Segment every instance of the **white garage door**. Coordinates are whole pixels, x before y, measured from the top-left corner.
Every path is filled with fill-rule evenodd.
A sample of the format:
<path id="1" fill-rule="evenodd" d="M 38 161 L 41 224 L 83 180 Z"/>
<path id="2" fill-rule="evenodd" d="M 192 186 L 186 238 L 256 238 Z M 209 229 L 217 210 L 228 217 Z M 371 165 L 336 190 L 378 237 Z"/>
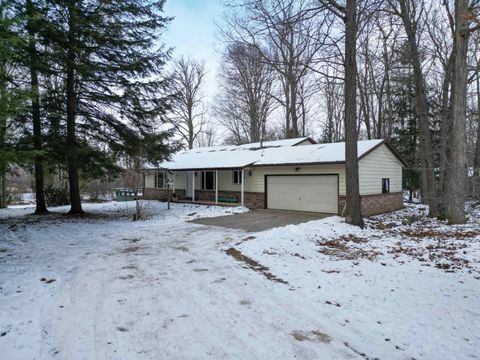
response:
<path id="1" fill-rule="evenodd" d="M 334 175 L 295 175 L 291 176 L 267 176 L 267 208 L 303 211 L 331 213 L 338 213 L 338 176 Z"/>

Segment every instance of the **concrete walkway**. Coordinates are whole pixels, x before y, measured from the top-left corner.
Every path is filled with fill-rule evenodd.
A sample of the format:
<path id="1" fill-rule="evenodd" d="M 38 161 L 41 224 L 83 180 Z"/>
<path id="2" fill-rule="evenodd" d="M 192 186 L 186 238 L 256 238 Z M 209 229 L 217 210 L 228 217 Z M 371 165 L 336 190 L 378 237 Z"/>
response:
<path id="1" fill-rule="evenodd" d="M 297 224 L 332 216 L 332 214 L 309 212 L 304 212 L 283 210 L 259 209 L 246 213 L 233 215 L 199 219 L 191 221 L 192 223 L 244 230 L 250 232 L 258 232 L 270 229 L 272 228 L 285 226 L 291 224 Z"/>

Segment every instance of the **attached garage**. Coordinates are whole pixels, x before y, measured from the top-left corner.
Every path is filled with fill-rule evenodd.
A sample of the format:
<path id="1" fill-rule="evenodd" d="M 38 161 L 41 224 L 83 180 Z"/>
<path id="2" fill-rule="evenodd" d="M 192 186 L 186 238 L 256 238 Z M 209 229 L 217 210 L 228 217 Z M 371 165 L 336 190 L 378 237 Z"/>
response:
<path id="1" fill-rule="evenodd" d="M 337 174 L 329 175 L 311 174 L 313 175 L 266 175 L 265 179 L 267 208 L 274 209 L 317 212 L 338 214 L 338 184 L 339 178 Z"/>
<path id="2" fill-rule="evenodd" d="M 318 144 L 308 138 L 297 138 L 238 145 L 225 145 L 202 148 L 196 148 L 176 154 L 170 160 L 151 167 L 145 173 L 144 199 L 152 199 L 167 200 L 173 192 L 177 201 L 189 201 L 201 203 L 223 203 L 244 205 L 252 209 L 265 208 L 345 215 L 347 199 L 346 186 L 345 143 Z M 362 214 L 367 216 L 395 210 L 403 207 L 402 179 L 402 169 L 404 163 L 393 148 L 382 139 L 358 141 L 359 180 Z M 170 182 L 154 180 L 159 176 L 170 179 Z M 171 183 L 171 188 L 164 187 Z"/>

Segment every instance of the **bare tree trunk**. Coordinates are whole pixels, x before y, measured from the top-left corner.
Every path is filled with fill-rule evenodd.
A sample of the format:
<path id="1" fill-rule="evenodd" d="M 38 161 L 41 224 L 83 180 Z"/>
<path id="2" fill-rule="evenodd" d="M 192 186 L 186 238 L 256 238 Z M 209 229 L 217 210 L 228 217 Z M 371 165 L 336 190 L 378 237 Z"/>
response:
<path id="1" fill-rule="evenodd" d="M 7 165 L 5 161 L 0 161 L 0 209 L 7 207 L 6 180 L 6 169 Z M 0 63 L 0 103 L 3 103 L 6 98 L 7 91 L 7 87 L 5 77 L 7 71 L 5 63 Z M 6 137 L 7 123 L 7 116 L 2 114 L 0 117 L 0 151 L 4 150 Z M 0 19 L 3 19 L 2 9 L 0 7 Z"/>
<path id="2" fill-rule="evenodd" d="M 468 0 L 455 0 L 455 48 L 454 74 L 453 79 L 454 83 L 452 97 L 453 97 L 452 118 L 452 133 L 451 156 L 454 160 L 449 165 L 450 169 L 449 174 L 449 194 L 450 198 L 447 216 L 449 224 L 461 224 L 466 222 L 465 209 L 467 182 L 467 165 L 468 167 L 466 141 L 467 137 L 466 128 L 466 114 L 467 80 L 468 75 L 467 64 L 467 57 L 469 30 L 468 15 L 469 17 Z"/>
<path id="3" fill-rule="evenodd" d="M 176 94 L 176 99 L 173 103 L 169 120 L 178 134 L 183 138 L 189 149 L 192 149 L 198 136 L 203 130 L 205 124 L 204 117 L 206 110 L 203 103 L 202 87 L 206 73 L 204 62 L 194 60 L 183 57 L 175 61 L 172 77 L 172 92 Z"/>
<path id="4" fill-rule="evenodd" d="M 27 23 L 27 27 L 29 38 L 30 83 L 32 92 L 32 113 L 34 149 L 37 151 L 42 151 L 41 117 L 40 112 L 40 97 L 39 90 L 38 67 L 38 63 L 36 49 L 36 45 L 34 23 L 35 12 L 31 0 L 27 0 L 26 5 L 27 14 L 28 18 Z M 44 188 L 44 172 L 43 161 L 41 155 L 36 155 L 34 160 L 35 176 L 35 183 L 36 205 L 35 214 L 43 214 L 48 213 L 45 201 Z"/>
<path id="5" fill-rule="evenodd" d="M 345 10 L 345 23 L 346 27 L 345 42 L 345 129 L 346 189 L 347 205 L 346 222 L 363 228 L 364 224 L 361 212 L 361 201 L 359 189 L 359 178 L 357 142 L 358 138 L 356 112 L 356 92 L 357 88 L 356 83 L 357 70 L 356 55 L 357 21 L 357 8 L 356 0 L 347 0 Z"/>
<path id="6" fill-rule="evenodd" d="M 2 208 L 6 208 L 7 206 L 6 184 L 6 167 L 4 164 L 0 164 L 0 209 Z"/>
<path id="7" fill-rule="evenodd" d="M 451 156 L 450 152 L 451 142 L 451 128 L 450 85 L 452 81 L 452 73 L 454 62 L 454 54 L 452 53 L 449 58 L 445 70 L 445 75 L 442 86 L 442 96 L 441 101 L 442 107 L 441 114 L 440 143 L 440 162 L 439 167 L 440 171 L 439 182 L 439 207 L 438 214 L 439 218 L 446 219 L 449 200 L 447 182 L 449 171 L 447 164 L 451 163 Z"/>
<path id="8" fill-rule="evenodd" d="M 477 89 L 477 129 L 475 150 L 474 157 L 474 162 L 473 167 L 474 165 L 473 184 L 473 198 L 480 201 L 480 74 L 478 71 L 477 73 L 476 85 Z"/>
<path id="9" fill-rule="evenodd" d="M 410 11 L 408 10 L 406 0 L 399 0 L 401 10 L 400 15 L 402 19 L 407 36 L 410 52 L 410 56 L 414 74 L 415 84 L 415 106 L 418 118 L 418 122 L 420 143 L 420 153 L 422 168 L 421 172 L 422 186 L 424 199 L 429 206 L 429 216 L 434 217 L 438 216 L 438 194 L 434 171 L 433 154 L 433 150 L 429 124 L 427 98 L 419 51 L 417 44 L 416 24 L 412 24 L 412 20 L 410 17 Z"/>
<path id="10" fill-rule="evenodd" d="M 83 214 L 80 193 L 78 169 L 76 131 L 76 104 L 75 81 L 75 34 L 76 28 L 75 15 L 75 11 L 73 3 L 69 3 L 69 31 L 68 35 L 69 39 L 67 59 L 66 100 L 67 104 L 67 140 L 68 150 L 67 163 L 69 180 L 70 200 L 71 207 L 69 214 Z"/>

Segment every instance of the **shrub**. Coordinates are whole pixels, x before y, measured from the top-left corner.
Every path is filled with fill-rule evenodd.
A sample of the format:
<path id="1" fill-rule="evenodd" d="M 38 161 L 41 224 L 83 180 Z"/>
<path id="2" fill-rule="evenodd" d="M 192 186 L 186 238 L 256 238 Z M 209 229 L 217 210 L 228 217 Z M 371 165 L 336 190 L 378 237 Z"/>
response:
<path id="1" fill-rule="evenodd" d="M 45 196 L 46 202 L 48 206 L 61 206 L 70 204 L 69 197 L 69 193 L 68 188 L 62 187 L 55 187 L 52 185 L 48 185 L 45 189 Z"/>

